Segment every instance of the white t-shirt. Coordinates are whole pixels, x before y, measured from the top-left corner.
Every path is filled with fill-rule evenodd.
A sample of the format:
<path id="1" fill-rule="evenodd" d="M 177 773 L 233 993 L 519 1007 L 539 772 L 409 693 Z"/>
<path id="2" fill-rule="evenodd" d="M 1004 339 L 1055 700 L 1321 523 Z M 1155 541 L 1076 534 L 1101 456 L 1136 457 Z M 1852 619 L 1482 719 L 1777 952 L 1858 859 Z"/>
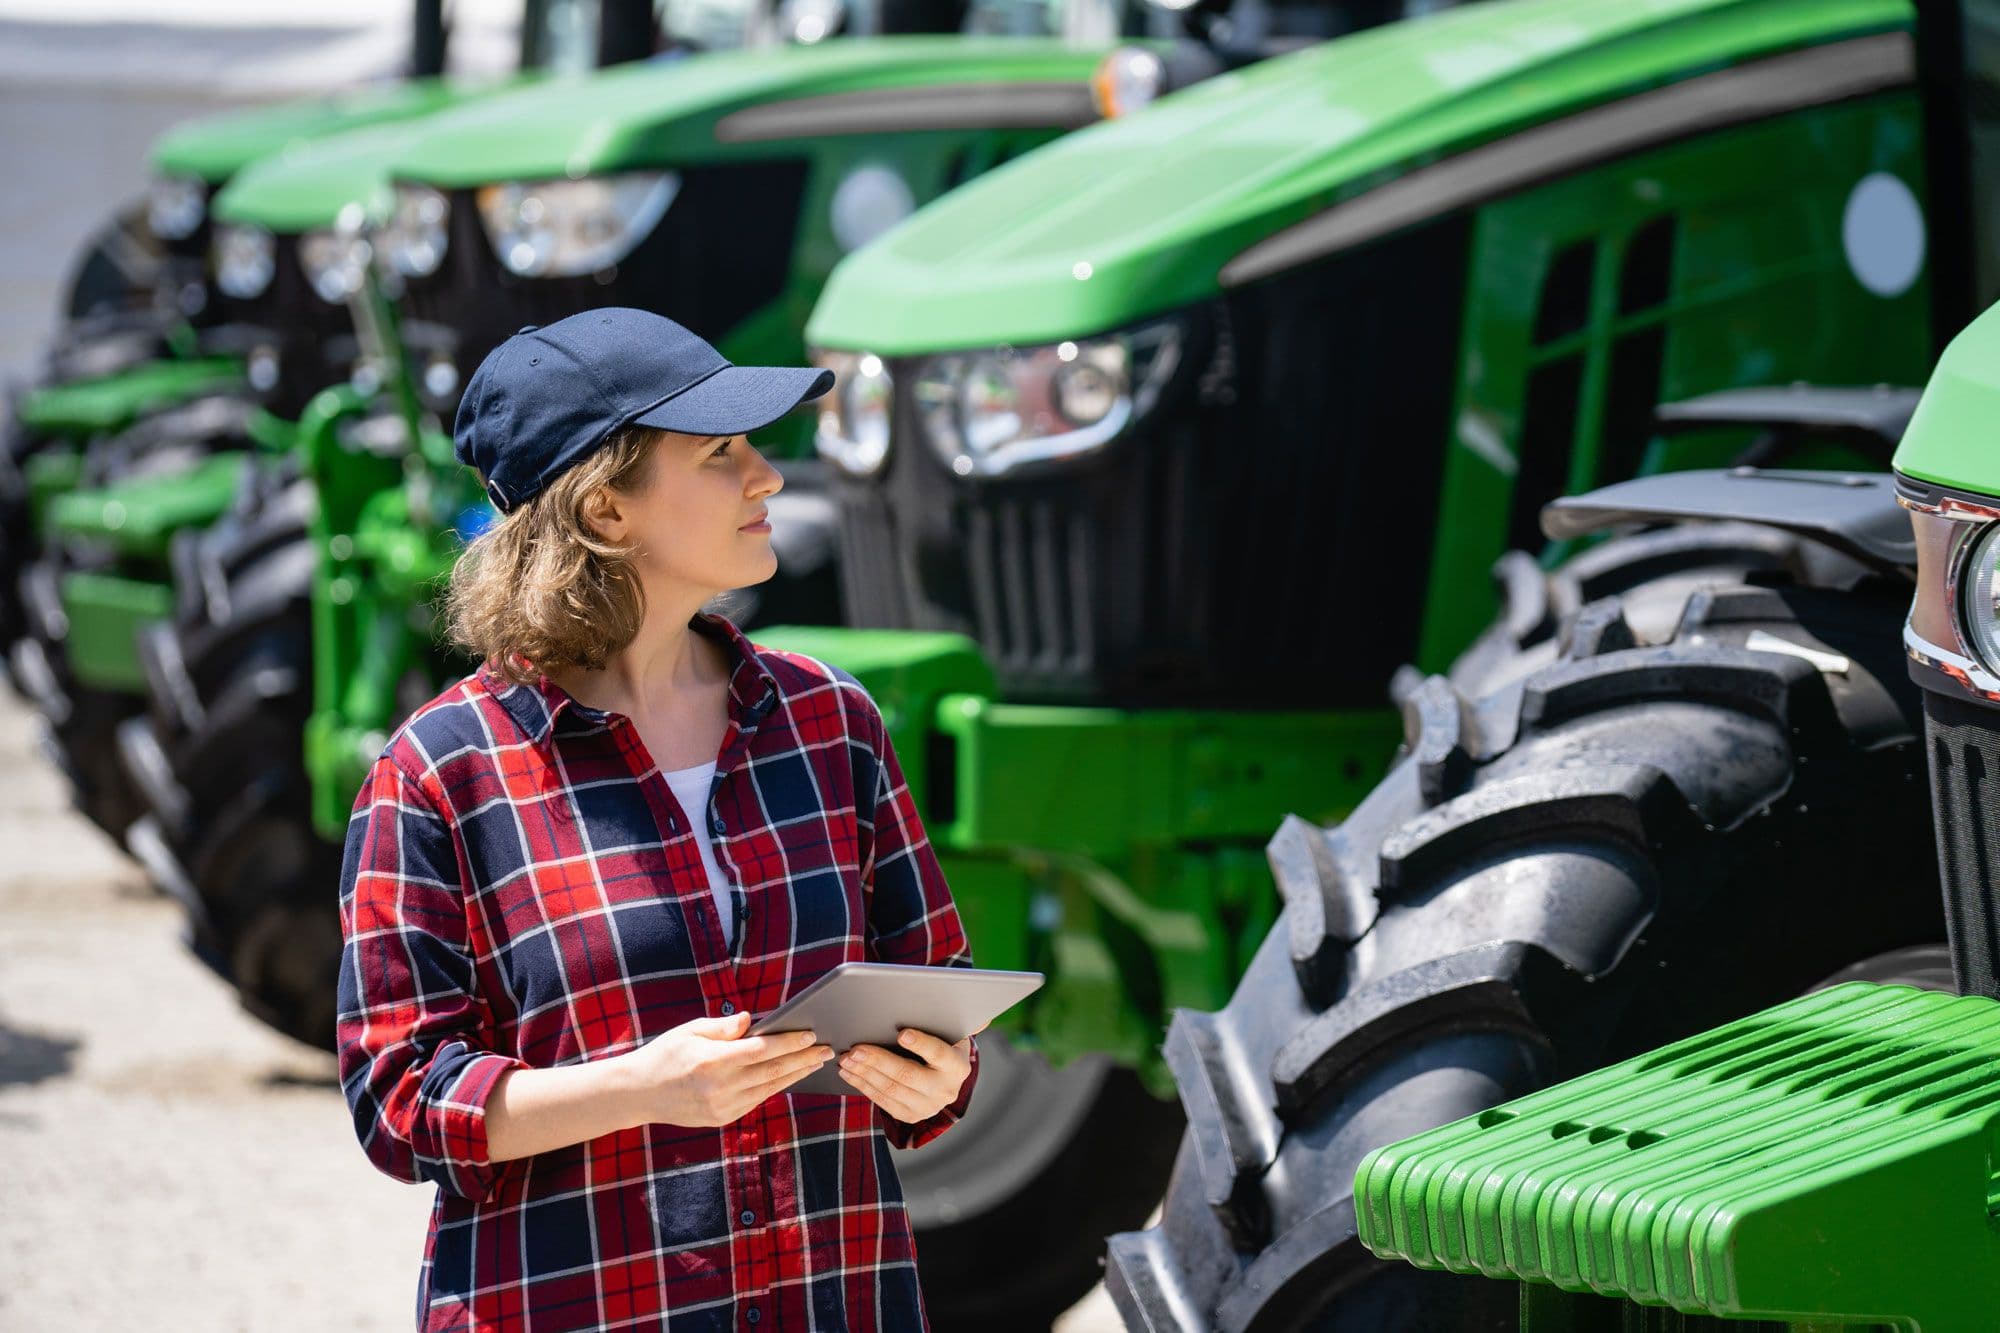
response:
<path id="1" fill-rule="evenodd" d="M 696 767 L 663 772 L 696 840 L 711 892 L 714 898 L 725 941 L 733 941 L 734 921 L 732 886 L 716 858 L 709 829 L 708 810 L 710 793 L 717 766 L 714 760 Z"/>

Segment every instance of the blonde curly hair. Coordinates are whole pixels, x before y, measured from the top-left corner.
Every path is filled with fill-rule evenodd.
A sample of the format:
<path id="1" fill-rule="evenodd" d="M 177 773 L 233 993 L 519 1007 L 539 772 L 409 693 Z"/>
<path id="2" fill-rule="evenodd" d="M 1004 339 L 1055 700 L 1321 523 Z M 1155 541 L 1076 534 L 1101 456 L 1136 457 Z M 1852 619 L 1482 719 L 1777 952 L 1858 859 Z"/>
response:
<path id="1" fill-rule="evenodd" d="M 638 634 L 645 608 L 643 590 L 630 561 L 637 547 L 607 541 L 585 520 L 584 505 L 600 486 L 633 495 L 646 485 L 660 431 L 631 424 L 614 432 L 607 441 L 474 539 L 455 562 L 441 605 L 446 633 L 453 642 L 509 681 L 530 685 L 548 668 L 600 669 Z"/>

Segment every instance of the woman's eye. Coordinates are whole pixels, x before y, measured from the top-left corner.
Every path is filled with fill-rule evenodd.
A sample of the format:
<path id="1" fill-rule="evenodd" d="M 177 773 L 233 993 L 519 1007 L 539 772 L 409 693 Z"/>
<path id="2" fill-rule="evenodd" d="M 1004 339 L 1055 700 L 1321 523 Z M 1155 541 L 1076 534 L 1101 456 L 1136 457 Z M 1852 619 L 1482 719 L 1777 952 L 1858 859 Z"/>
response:
<path id="1" fill-rule="evenodd" d="M 722 444 L 711 453 L 710 457 L 713 458 L 721 457 L 725 455 L 734 441 L 732 440 L 725 440 Z"/>

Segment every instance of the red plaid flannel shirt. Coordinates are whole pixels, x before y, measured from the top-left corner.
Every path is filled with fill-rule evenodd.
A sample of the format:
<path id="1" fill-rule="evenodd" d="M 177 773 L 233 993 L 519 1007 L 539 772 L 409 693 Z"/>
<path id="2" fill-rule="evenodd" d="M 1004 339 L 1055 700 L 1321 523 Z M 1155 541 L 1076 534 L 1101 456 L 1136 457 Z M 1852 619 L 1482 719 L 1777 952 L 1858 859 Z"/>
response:
<path id="1" fill-rule="evenodd" d="M 384 1173 L 438 1186 L 417 1289 L 418 1328 L 546 1333 L 572 1329 L 811 1330 L 926 1327 L 909 1225 L 889 1148 L 922 1145 L 965 1113 L 978 1065 L 951 1106 L 918 1126 L 901 1124 L 862 1098 L 781 1093 L 722 1129 L 652 1124 L 518 1160 L 489 1160 L 483 1110 L 498 1075 L 509 1068 L 557 1066 L 618 1055 L 694 1017 L 766 1012 L 844 960 L 970 966 L 969 945 L 874 702 L 851 676 L 809 657 L 755 646 L 724 618 L 702 615 L 691 623 L 731 652 L 730 720 L 708 809 L 682 811 L 628 718 L 583 706 L 552 682 L 514 686 L 482 667 L 415 712 L 388 741 L 353 806 L 342 874 L 338 1039 L 341 1082 L 362 1147 Z M 737 939 L 727 947 L 688 819 L 709 820 L 718 861 L 734 884 Z"/>

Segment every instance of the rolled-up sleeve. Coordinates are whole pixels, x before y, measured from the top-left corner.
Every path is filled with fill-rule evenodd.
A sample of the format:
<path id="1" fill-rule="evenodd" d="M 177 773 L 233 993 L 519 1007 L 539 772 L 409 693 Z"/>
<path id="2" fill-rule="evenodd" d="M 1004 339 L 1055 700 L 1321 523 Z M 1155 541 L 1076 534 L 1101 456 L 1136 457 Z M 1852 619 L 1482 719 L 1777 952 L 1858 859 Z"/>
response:
<path id="1" fill-rule="evenodd" d="M 964 967 L 973 967 L 972 953 L 959 914 L 876 706 L 856 685 L 864 704 L 861 722 L 877 761 L 872 811 L 864 809 L 865 846 L 862 873 L 867 909 L 869 954 L 875 962 Z M 900 1121 L 877 1108 L 876 1118 L 889 1142 L 897 1148 L 916 1148 L 939 1136 L 966 1113 L 978 1075 L 977 1038 L 971 1044 L 971 1068 L 954 1101 L 930 1118 L 912 1124 Z"/>
<path id="2" fill-rule="evenodd" d="M 490 1012 L 477 991 L 461 872 L 451 828 L 416 779 L 386 752 L 374 764 L 357 798 L 346 834 L 340 892 L 343 947 L 338 985 L 337 1047 L 342 1087 L 360 1143 L 376 1168 L 411 1184 L 427 1181 L 474 1201 L 493 1198 L 511 1162 L 490 1161 L 484 1112 L 499 1075 L 526 1062 L 497 1052 Z"/>

